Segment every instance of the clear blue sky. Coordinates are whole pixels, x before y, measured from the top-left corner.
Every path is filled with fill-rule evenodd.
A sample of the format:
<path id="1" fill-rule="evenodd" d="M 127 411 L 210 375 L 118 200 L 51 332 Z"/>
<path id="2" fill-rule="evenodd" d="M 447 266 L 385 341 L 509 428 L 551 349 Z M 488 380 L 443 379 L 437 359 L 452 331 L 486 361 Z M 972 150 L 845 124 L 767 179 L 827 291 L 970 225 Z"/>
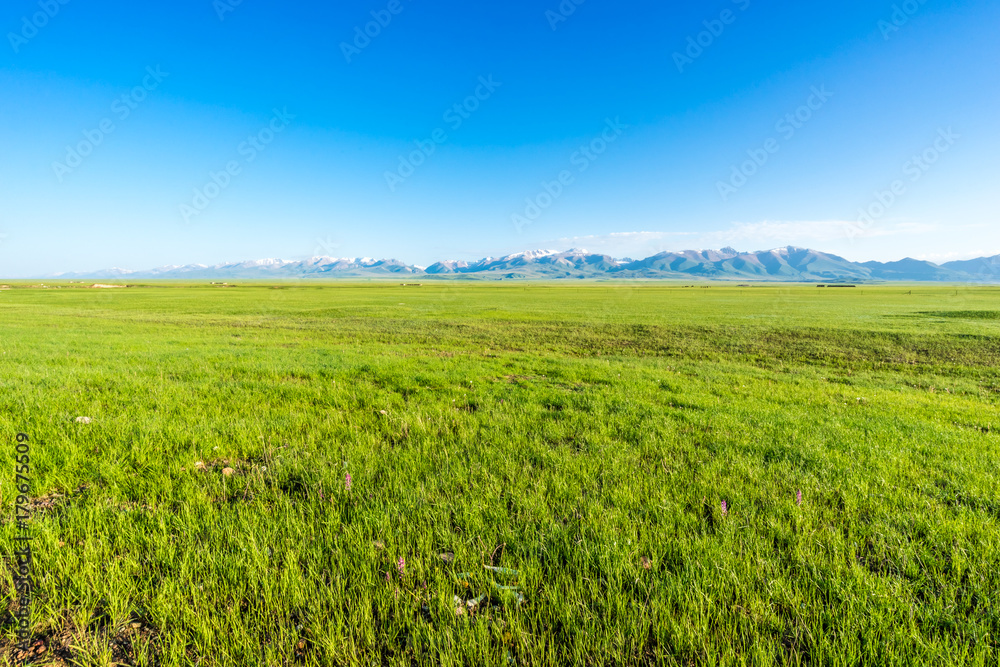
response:
<path id="1" fill-rule="evenodd" d="M 0 146 L 0 276 L 15 277 L 61 272 L 320 255 L 393 257 L 412 263 L 474 258 L 536 248 L 581 248 L 634 258 L 672 249 L 731 246 L 755 250 L 791 244 L 831 251 L 856 260 L 922 257 L 938 261 L 1000 253 L 997 188 L 1000 129 L 999 4 L 994 0 L 852 0 L 798 3 L 733 0 L 680 3 L 586 0 L 579 5 L 551 0 L 486 3 L 419 0 L 325 2 L 246 0 L 175 0 L 169 3 L 67 0 L 8 0 L 0 12 Z M 882 211 L 875 195 L 898 190 Z M 860 208 L 878 214 L 858 223 Z"/>

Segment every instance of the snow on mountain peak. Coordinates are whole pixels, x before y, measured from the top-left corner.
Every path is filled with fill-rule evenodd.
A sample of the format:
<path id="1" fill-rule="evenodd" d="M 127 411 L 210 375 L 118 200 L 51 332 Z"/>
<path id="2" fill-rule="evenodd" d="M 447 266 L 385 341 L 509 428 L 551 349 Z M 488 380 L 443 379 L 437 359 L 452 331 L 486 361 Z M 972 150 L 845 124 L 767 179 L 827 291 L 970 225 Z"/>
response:
<path id="1" fill-rule="evenodd" d="M 530 260 L 533 259 L 538 259 L 559 254 L 558 251 L 548 250 L 535 250 L 531 251 L 525 251 L 509 255 L 502 259 L 512 259 L 521 258 Z"/>
<path id="2" fill-rule="evenodd" d="M 254 260 L 248 261 L 243 263 L 244 266 L 271 266 L 282 265 L 288 262 L 284 260 L 273 258 L 265 258 L 267 259 Z"/>

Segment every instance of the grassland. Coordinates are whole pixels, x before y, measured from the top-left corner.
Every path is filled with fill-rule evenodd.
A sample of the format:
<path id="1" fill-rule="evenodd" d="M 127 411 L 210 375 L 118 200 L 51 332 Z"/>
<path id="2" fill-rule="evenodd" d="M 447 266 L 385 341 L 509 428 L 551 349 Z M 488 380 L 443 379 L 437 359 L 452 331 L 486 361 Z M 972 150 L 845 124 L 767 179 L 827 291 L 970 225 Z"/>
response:
<path id="1" fill-rule="evenodd" d="M 31 437 L 35 574 L 32 632 L 47 647 L 38 664 L 231 665 L 750 665 L 997 665 L 1000 660 L 1000 435 L 1000 289 L 984 287 L 684 287 L 677 285 L 288 285 L 231 287 L 171 284 L 115 290 L 32 288 L 16 284 L 0 293 L 0 476 L 3 614 L 0 630 L 4 660 L 14 660 L 14 436 L 23 431 Z"/>

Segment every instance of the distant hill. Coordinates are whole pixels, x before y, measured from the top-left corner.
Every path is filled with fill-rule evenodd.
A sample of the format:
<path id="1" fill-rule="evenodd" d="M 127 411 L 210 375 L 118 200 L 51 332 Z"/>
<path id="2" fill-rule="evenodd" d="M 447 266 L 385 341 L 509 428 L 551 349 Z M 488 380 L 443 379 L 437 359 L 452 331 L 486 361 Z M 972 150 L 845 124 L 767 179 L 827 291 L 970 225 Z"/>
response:
<path id="1" fill-rule="evenodd" d="M 866 262 L 861 265 L 872 271 L 872 276 L 877 279 L 891 281 L 957 281 L 968 280 L 969 276 L 960 271 L 954 271 L 927 261 L 917 260 L 910 258 L 886 263 L 874 262 Z"/>
<path id="2" fill-rule="evenodd" d="M 130 279 L 142 278 L 183 279 L 260 279 L 305 276 L 366 277 L 395 274 L 410 275 L 423 272 L 420 268 L 408 266 L 396 260 L 377 260 L 370 258 L 347 258 L 315 257 L 307 260 L 293 261 L 274 259 L 256 260 L 210 266 L 200 264 L 180 266 L 167 266 L 145 271 L 129 271 L 114 269 L 92 273 L 78 273 L 60 274 L 58 278 L 79 279 L 119 278 Z"/>
<path id="3" fill-rule="evenodd" d="M 1000 255 L 982 258 L 970 260 L 949 262 L 941 265 L 945 269 L 962 273 L 973 276 L 974 279 L 982 281 L 995 282 L 1000 281 Z"/>
<path id="4" fill-rule="evenodd" d="M 545 250 L 527 251 L 496 258 L 489 257 L 474 261 L 439 261 L 425 268 L 411 265 L 392 259 L 316 257 L 299 261 L 268 259 L 214 265 L 167 266 L 145 271 L 114 269 L 89 273 L 62 274 L 54 277 L 69 279 L 209 279 L 333 278 L 416 277 L 443 279 L 513 280 L 522 279 L 656 279 L 812 282 L 849 282 L 854 283 L 892 281 L 958 282 L 1000 282 L 1000 256 L 938 264 L 909 258 L 894 262 L 852 262 L 836 255 L 814 250 L 789 246 L 765 251 L 739 252 L 732 248 L 664 252 L 641 260 L 617 259 L 607 255 L 578 250 L 561 251 Z"/>
<path id="5" fill-rule="evenodd" d="M 807 249 L 788 247 L 773 250 L 749 253 L 739 253 L 729 248 L 719 251 L 691 251 L 664 253 L 626 265 L 622 270 L 633 277 L 650 278 L 663 277 L 667 274 L 715 279 L 810 281 L 868 281 L 873 277 L 864 267 L 837 256 Z"/>

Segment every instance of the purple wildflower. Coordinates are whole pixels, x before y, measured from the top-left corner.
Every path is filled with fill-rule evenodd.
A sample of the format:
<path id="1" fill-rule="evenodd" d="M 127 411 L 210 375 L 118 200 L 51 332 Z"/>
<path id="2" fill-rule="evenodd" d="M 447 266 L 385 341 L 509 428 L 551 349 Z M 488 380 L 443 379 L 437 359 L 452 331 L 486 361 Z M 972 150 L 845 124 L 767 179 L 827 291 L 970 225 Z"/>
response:
<path id="1" fill-rule="evenodd" d="M 397 568 L 400 576 L 404 576 L 405 564 L 405 559 L 402 557 L 400 557 L 397 563 Z"/>
<path id="2" fill-rule="evenodd" d="M 723 517 L 727 516 L 728 512 L 728 505 L 726 500 L 722 500 L 721 503 L 721 510 Z"/>
<path id="3" fill-rule="evenodd" d="M 352 482 L 352 478 L 349 472 L 347 472 L 345 478 L 345 487 L 347 491 L 350 491 L 351 489 Z"/>
<path id="4" fill-rule="evenodd" d="M 802 491 L 798 489 L 797 496 L 797 505 L 802 505 Z"/>

